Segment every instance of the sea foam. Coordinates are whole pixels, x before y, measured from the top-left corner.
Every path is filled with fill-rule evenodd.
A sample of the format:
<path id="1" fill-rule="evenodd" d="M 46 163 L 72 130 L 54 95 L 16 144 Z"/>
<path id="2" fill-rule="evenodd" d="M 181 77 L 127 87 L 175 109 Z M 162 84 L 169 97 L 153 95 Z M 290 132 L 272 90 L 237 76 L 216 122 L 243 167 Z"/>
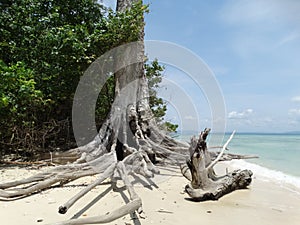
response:
<path id="1" fill-rule="evenodd" d="M 281 186 L 291 191 L 298 192 L 296 193 L 300 194 L 300 177 L 298 177 L 286 174 L 280 171 L 273 170 L 256 164 L 247 162 L 244 160 L 233 160 L 229 162 L 228 163 L 227 161 L 228 165 L 234 169 L 247 169 L 251 170 L 254 174 L 253 176 L 257 179 L 264 181 L 271 182 L 275 182 L 279 184 Z"/>

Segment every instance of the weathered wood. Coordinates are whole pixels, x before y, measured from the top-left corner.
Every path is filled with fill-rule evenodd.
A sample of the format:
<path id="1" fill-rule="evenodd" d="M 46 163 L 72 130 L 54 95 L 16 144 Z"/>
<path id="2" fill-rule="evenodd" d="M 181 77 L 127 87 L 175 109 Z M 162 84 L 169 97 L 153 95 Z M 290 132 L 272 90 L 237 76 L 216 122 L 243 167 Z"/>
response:
<path id="1" fill-rule="evenodd" d="M 222 151 L 218 154 L 209 152 L 207 148 L 206 139 L 211 129 L 205 129 L 197 139 L 193 137 L 190 144 L 175 140 L 159 129 L 151 112 L 149 104 L 149 92 L 144 69 L 144 48 L 143 41 L 144 31 L 142 27 L 137 45 L 125 45 L 120 52 L 113 57 L 115 66 L 119 68 L 115 74 L 115 100 L 107 117 L 94 140 L 82 146 L 63 153 L 51 154 L 50 162 L 63 161 L 70 164 L 53 167 L 47 172 L 38 174 L 22 180 L 9 182 L 0 185 L 0 198 L 13 199 L 19 197 L 25 197 L 37 192 L 50 188 L 57 184 L 65 184 L 85 176 L 98 175 L 98 179 L 82 190 L 59 208 L 59 213 L 66 213 L 71 206 L 96 186 L 102 183 L 105 179 L 110 177 L 112 188 L 116 186 L 116 177 L 120 176 L 130 196 L 130 202 L 107 214 L 93 217 L 73 219 L 53 224 L 55 225 L 96 224 L 107 223 L 136 211 L 142 213 L 142 201 L 135 191 L 129 179 L 129 175 L 139 174 L 146 177 L 152 177 L 159 172 L 156 163 L 164 163 L 164 165 L 181 165 L 182 174 L 191 182 L 186 188 L 187 193 L 195 200 L 217 199 L 223 195 L 236 189 L 247 187 L 251 181 L 251 171 L 237 171 L 222 177 L 217 177 L 213 168 L 218 161 L 235 158 L 239 156 L 223 154 L 230 140 L 223 147 Z M 131 6 L 139 0 L 117 0 L 117 10 L 122 12 L 129 10 Z M 134 58 L 134 63 L 128 63 L 127 58 Z M 189 159 L 186 165 L 185 160 Z"/>
<path id="2" fill-rule="evenodd" d="M 91 190 L 102 183 L 105 179 L 109 178 L 113 173 L 115 169 L 116 165 L 116 163 L 112 163 L 102 174 L 101 173 L 98 179 L 89 185 L 85 188 L 80 191 L 79 193 L 74 196 L 67 202 L 63 205 L 59 207 L 59 213 L 61 214 L 65 214 L 72 205 L 86 194 Z"/>
<path id="3" fill-rule="evenodd" d="M 232 139 L 235 133 L 235 131 L 233 131 L 233 132 L 227 141 L 222 148 L 221 152 L 219 154 L 213 162 L 212 162 L 206 167 L 207 169 L 208 170 L 214 166 L 216 165 L 223 155 L 225 150 L 226 150 L 229 143 Z"/>
<path id="4" fill-rule="evenodd" d="M 245 155 L 229 153 L 227 153 L 225 154 L 221 157 L 219 161 L 230 161 L 234 159 L 249 159 L 260 158 L 256 155 Z M 211 158 L 216 158 L 220 153 L 221 152 L 210 152 Z"/>
<path id="5" fill-rule="evenodd" d="M 97 173 L 93 170 L 79 171 L 73 171 L 69 170 L 71 171 L 67 171 L 59 173 L 54 173 L 50 175 L 52 176 L 46 176 L 44 180 L 42 177 L 38 181 L 38 182 L 34 184 L 21 189 L 11 189 L 9 188 L 13 188 L 26 184 L 30 184 L 36 181 L 31 177 L 25 179 L 15 183 L 21 184 L 12 186 L 10 185 L 14 182 L 9 183 L 9 185 L 5 184 L 0 186 L 4 187 L 11 186 L 8 188 L 1 188 L 0 191 L 0 198 L 12 199 L 14 198 L 21 197 L 25 197 L 30 195 L 36 192 L 39 192 L 46 189 L 49 189 L 52 185 L 57 184 L 64 183 L 68 183 L 74 180 L 82 177 L 95 175 Z"/>
<path id="6" fill-rule="evenodd" d="M 243 171 L 238 170 L 226 175 L 227 176 L 215 182 L 212 181 L 208 187 L 195 188 L 190 185 L 191 184 L 186 185 L 185 189 L 189 196 L 195 201 L 217 200 L 221 197 L 231 192 L 239 189 L 243 189 L 247 188 L 250 184 L 252 180 L 251 175 L 252 177 L 252 172 L 249 170 L 241 170 Z"/>
<path id="7" fill-rule="evenodd" d="M 206 142 L 206 138 L 210 130 L 206 128 L 200 135 L 198 141 L 193 137 L 191 141 L 190 154 L 190 160 L 187 161 L 187 165 L 181 165 L 181 169 L 183 176 L 187 178 L 190 182 L 185 188 L 186 191 L 191 198 L 196 201 L 212 200 L 216 200 L 224 195 L 229 193 L 235 190 L 245 188 L 251 183 L 252 179 L 251 180 L 252 172 L 249 170 L 237 170 L 233 172 L 221 177 L 217 177 L 214 172 L 213 167 L 222 159 L 224 152 L 233 137 L 234 131 L 222 148 L 222 151 L 217 155 L 212 162 L 211 156 L 208 151 Z"/>
<path id="8" fill-rule="evenodd" d="M 53 225 L 69 225 L 90 224 L 99 224 L 108 223 L 124 216 L 137 210 L 140 214 L 142 211 L 142 202 L 140 198 L 135 191 L 130 181 L 129 180 L 125 165 L 122 161 L 121 161 L 117 163 L 116 167 L 129 193 L 130 199 L 131 201 L 125 205 L 115 210 L 114 211 L 104 215 L 86 218 L 82 218 L 69 220 L 56 223 Z"/>
<path id="9" fill-rule="evenodd" d="M 142 204 L 142 200 L 138 198 L 133 200 L 127 204 L 115 210 L 104 215 L 97 216 L 86 218 L 73 219 L 55 223 L 48 224 L 51 225 L 74 225 L 93 224 L 103 224 L 111 222 L 128 214 L 140 208 Z"/>

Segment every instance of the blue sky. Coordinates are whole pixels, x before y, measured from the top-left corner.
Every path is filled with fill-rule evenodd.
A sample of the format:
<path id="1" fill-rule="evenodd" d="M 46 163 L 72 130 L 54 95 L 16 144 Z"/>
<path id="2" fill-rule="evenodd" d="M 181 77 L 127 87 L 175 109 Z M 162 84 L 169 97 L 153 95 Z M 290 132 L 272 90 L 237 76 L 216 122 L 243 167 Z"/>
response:
<path id="1" fill-rule="evenodd" d="M 202 59 L 214 73 L 223 93 L 226 106 L 226 131 L 236 130 L 242 132 L 280 132 L 300 130 L 300 1 L 294 0 L 232 0 L 218 1 L 188 0 L 184 1 L 174 0 L 148 0 L 143 2 L 150 4 L 150 12 L 146 17 L 145 40 L 160 40 L 172 42 L 190 49 Z M 167 117 L 170 121 L 186 124 L 184 129 L 194 129 L 196 124 L 202 128 L 211 124 L 211 118 L 209 110 L 209 103 L 202 99 L 195 101 L 194 105 L 201 117 L 197 119 L 194 114 L 181 117 L 171 106 Z M 167 79 L 186 84 L 181 86 L 187 92 L 191 99 L 199 99 L 199 90 L 185 82 L 186 76 L 175 68 L 167 66 L 164 74 Z M 167 87 L 162 92 L 165 97 L 168 89 L 170 90 L 169 96 L 170 106 L 176 95 L 172 89 Z"/>

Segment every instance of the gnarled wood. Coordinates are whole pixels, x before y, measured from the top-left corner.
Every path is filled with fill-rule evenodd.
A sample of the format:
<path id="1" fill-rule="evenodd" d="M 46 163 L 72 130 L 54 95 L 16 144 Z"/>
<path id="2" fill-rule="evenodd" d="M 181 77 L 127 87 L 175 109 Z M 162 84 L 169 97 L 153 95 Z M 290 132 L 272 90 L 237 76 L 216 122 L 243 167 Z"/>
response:
<path id="1" fill-rule="evenodd" d="M 128 214 L 140 208 L 142 204 L 141 199 L 137 198 L 125 205 L 107 214 L 103 215 L 86 218 L 82 218 L 69 220 L 55 223 L 50 224 L 52 225 L 73 225 L 92 224 L 103 224 L 111 222 Z"/>
<path id="2" fill-rule="evenodd" d="M 122 54 L 118 54 L 114 60 L 115 66 L 121 68 L 115 75 L 115 99 L 110 112 L 99 131 L 98 135 L 89 143 L 63 153 L 51 155 L 51 162 L 59 163 L 63 157 L 65 162 L 71 161 L 71 163 L 54 167 L 47 172 L 41 173 L 19 181 L 8 182 L 0 185 L 0 198 L 11 199 L 28 196 L 32 194 L 52 187 L 56 185 L 63 185 L 82 177 L 86 176 L 99 175 L 98 179 L 86 187 L 59 208 L 59 213 L 67 213 L 68 209 L 78 201 L 83 196 L 110 177 L 112 187 L 116 189 L 116 179 L 120 177 L 130 196 L 130 202 L 107 214 L 93 217 L 73 219 L 56 223 L 56 225 L 95 224 L 107 223 L 133 212 L 142 213 L 142 201 L 135 191 L 129 179 L 130 175 L 139 174 L 148 178 L 160 173 L 155 163 L 160 163 L 164 165 L 180 165 L 184 176 L 192 182 L 186 188 L 187 193 L 196 200 L 216 199 L 233 190 L 246 187 L 251 181 L 251 171 L 236 171 L 220 178 L 216 175 L 213 168 L 216 163 L 221 160 L 228 160 L 242 156 L 223 154 L 230 140 L 223 148 L 219 155 L 213 154 L 207 150 L 206 139 L 211 129 L 206 129 L 200 134 L 199 139 L 192 138 L 190 145 L 171 138 L 159 129 L 151 112 L 148 97 L 149 93 L 143 65 L 144 61 L 143 30 L 141 30 L 138 46 L 134 49 L 130 49 L 127 45 L 123 48 Z M 128 10 L 136 0 L 118 0 L 117 8 L 121 11 Z M 122 57 L 134 57 L 138 63 L 127 65 L 122 61 Z M 187 157 L 189 161 L 185 164 Z"/>
<path id="3" fill-rule="evenodd" d="M 212 162 L 211 156 L 208 151 L 206 142 L 206 138 L 210 130 L 206 128 L 200 135 L 198 141 L 193 137 L 191 141 L 190 154 L 190 158 L 187 162 L 187 166 L 181 166 L 181 170 L 183 175 L 190 181 L 190 184 L 186 185 L 185 189 L 188 194 L 193 200 L 197 201 L 212 200 L 216 200 L 226 194 L 238 189 L 246 188 L 251 182 L 252 171 L 246 170 L 237 170 L 224 176 L 220 177 L 216 176 L 213 167 L 222 159 L 224 152 L 233 137 L 234 131 L 222 148 L 222 151 L 218 154 Z"/>
<path id="4" fill-rule="evenodd" d="M 215 182 L 216 181 L 211 181 L 208 186 L 202 186 L 198 188 L 194 188 L 194 187 L 190 185 L 186 185 L 185 189 L 189 196 L 195 201 L 217 200 L 221 197 L 233 191 L 240 189 L 244 189 L 248 187 L 252 180 L 251 175 L 252 177 L 252 172 L 249 170 L 236 170 Z"/>

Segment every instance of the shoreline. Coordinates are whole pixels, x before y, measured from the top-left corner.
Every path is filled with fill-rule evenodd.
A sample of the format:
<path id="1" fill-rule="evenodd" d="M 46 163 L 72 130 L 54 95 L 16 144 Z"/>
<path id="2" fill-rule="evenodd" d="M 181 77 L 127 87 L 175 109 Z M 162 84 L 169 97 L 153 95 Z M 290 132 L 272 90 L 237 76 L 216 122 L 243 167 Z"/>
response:
<path id="1" fill-rule="evenodd" d="M 255 223 L 261 225 L 280 225 L 285 224 L 294 225 L 299 224 L 300 218 L 299 210 L 300 206 L 300 195 L 296 194 L 292 191 L 285 188 L 272 181 L 264 181 L 254 174 L 254 178 L 248 189 L 235 191 L 223 197 L 217 201 L 198 202 L 194 202 L 187 200 L 188 196 L 184 191 L 184 187 L 188 182 L 181 174 L 179 170 L 174 168 L 166 169 L 159 167 L 162 173 L 156 176 L 153 180 L 141 178 L 133 181 L 136 191 L 142 199 L 145 219 L 139 218 L 135 215 L 128 215 L 110 223 L 111 225 L 120 224 L 187 224 L 194 225 L 198 224 L 227 225 L 241 224 L 246 225 Z M 109 189 L 110 185 L 101 185 L 97 187 L 85 196 L 77 203 L 65 215 L 57 214 L 58 207 L 83 188 L 81 184 L 87 185 L 94 178 L 82 178 L 65 187 L 50 189 L 19 200 L 11 201 L 0 201 L 0 210 L 1 224 L 8 225 L 24 224 L 29 225 L 49 224 L 71 218 L 75 215 L 83 217 L 87 217 L 104 214 L 111 211 L 124 204 L 124 198 L 126 201 L 127 192 L 114 192 Z M 42 171 L 16 167 L 1 168 L 0 173 L 0 182 L 23 178 Z M 230 163 L 218 163 L 215 171 L 219 174 L 223 174 L 228 166 L 231 171 L 233 169 Z M 94 199 L 94 204 L 89 207 L 85 206 Z M 101 197 L 102 193 L 106 193 L 105 197 Z"/>
<path id="2" fill-rule="evenodd" d="M 272 182 L 283 187 L 283 188 L 287 188 L 296 193 L 300 196 L 300 177 L 293 175 L 284 173 L 284 172 L 267 168 L 257 164 L 248 161 L 242 160 L 233 160 L 230 162 L 224 162 L 224 164 L 228 164 L 231 168 L 237 169 L 241 168 L 250 170 L 254 173 L 254 177 L 256 177 L 260 180 L 267 182 Z"/>

